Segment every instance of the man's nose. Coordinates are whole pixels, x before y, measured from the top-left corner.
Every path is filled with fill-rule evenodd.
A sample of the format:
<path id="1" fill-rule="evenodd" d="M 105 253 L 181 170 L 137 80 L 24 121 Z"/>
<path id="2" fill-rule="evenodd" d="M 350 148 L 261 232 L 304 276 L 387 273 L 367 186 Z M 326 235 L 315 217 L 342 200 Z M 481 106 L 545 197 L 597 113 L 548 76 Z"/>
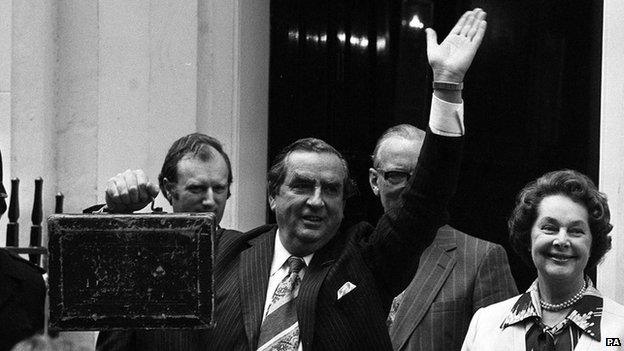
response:
<path id="1" fill-rule="evenodd" d="M 318 187 L 315 187 L 313 192 L 308 198 L 307 202 L 309 206 L 316 207 L 320 207 L 324 206 L 324 202 L 322 196 L 322 190 L 320 186 L 316 186 Z"/>
<path id="2" fill-rule="evenodd" d="M 211 187 L 209 187 L 205 193 L 205 194 L 202 200 L 202 205 L 205 207 L 211 208 L 215 206 L 214 193 Z"/>

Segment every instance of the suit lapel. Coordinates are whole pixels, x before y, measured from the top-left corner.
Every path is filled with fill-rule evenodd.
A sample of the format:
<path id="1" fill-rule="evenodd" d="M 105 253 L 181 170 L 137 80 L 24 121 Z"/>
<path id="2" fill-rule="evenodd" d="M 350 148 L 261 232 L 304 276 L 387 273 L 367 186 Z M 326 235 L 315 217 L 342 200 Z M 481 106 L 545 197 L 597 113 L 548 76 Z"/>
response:
<path id="1" fill-rule="evenodd" d="M 335 243 L 339 240 L 332 240 L 326 247 L 316 252 L 312 259 L 303 279 L 297 300 L 297 311 L 302 345 L 304 350 L 310 350 L 312 347 L 312 343 L 314 335 L 315 319 L 315 314 L 319 291 L 322 284 L 325 280 L 327 274 L 335 261 L 343 243 Z M 336 236 L 344 235 L 339 232 Z"/>
<path id="2" fill-rule="evenodd" d="M 423 254 L 419 264 L 419 268 L 415 277 L 406 290 L 402 304 L 403 308 L 400 307 L 395 318 L 391 332 L 391 339 L 395 350 L 401 349 L 420 322 L 430 307 L 433 301 L 454 267 L 456 260 L 455 256 L 447 252 L 456 247 L 455 245 L 446 245 L 442 248 L 434 244 L 427 248 Z"/>
<path id="3" fill-rule="evenodd" d="M 241 297 L 242 310 L 244 325 L 248 340 L 250 349 L 254 351 L 257 347 L 257 342 L 266 298 L 270 269 L 272 262 L 276 230 L 275 228 L 267 233 L 259 235 L 248 242 L 252 246 L 241 253 L 241 259 L 239 269 L 239 286 Z"/>

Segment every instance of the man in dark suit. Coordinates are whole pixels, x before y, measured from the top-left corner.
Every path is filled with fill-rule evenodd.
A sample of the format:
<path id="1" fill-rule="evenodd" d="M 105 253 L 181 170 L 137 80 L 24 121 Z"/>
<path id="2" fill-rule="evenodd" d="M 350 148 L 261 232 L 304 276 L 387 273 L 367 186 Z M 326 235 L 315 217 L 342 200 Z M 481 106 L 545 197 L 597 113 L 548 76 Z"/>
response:
<path id="1" fill-rule="evenodd" d="M 158 186 L 150 181 L 142 170 L 128 170 L 111 178 L 107 183 L 105 211 L 113 213 L 129 213 L 144 208 L 161 191 L 172 206 L 174 212 L 211 212 L 215 214 L 216 225 L 221 221 L 228 199 L 231 195 L 230 188 L 233 178 L 230 161 L 220 142 L 216 139 L 201 133 L 193 133 L 177 139 L 169 149 L 160 172 Z M 97 346 L 98 350 L 179 350 L 186 350 L 185 344 L 199 337 L 196 331 L 164 331 L 138 330 L 136 331 L 102 331 L 98 337 Z M 228 235 L 237 236 L 242 234 L 237 231 L 224 229 L 219 227 L 217 231 L 217 237 Z M 103 206 L 99 205 L 86 210 L 90 212 Z"/>
<path id="2" fill-rule="evenodd" d="M 499 245 L 469 236 L 447 225 L 439 229 L 433 243 L 423 252 L 415 276 L 408 288 L 394 299 L 388 321 L 391 339 L 395 350 L 459 350 L 461 346 L 472 316 L 479 308 L 517 295 L 517 290 L 509 268 L 505 250 Z M 385 211 L 390 211 L 399 205 L 399 195 L 406 186 L 410 175 L 414 168 L 422 147 L 425 132 L 411 125 L 403 124 L 388 129 L 378 141 L 373 154 L 373 167 L 369 171 L 369 180 L 373 193 L 379 197 Z"/>
<path id="3" fill-rule="evenodd" d="M 0 351 L 10 350 L 16 343 L 38 332 L 42 332 L 44 328 L 44 308 L 46 289 L 42 274 L 44 270 L 17 255 L 4 249 L 0 249 Z M 2 180 L 2 157 L 0 152 L 0 218 L 4 214 L 6 207 L 5 199 L 6 195 Z"/>
<path id="4" fill-rule="evenodd" d="M 385 322 L 392 298 L 406 287 L 414 274 L 420 254 L 432 240 L 444 218 L 446 206 L 453 193 L 458 176 L 463 130 L 463 115 L 461 111 L 461 83 L 485 32 L 485 13 L 478 8 L 465 14 L 442 44 L 438 45 L 434 31 L 427 31 L 428 55 L 434 74 L 434 99 L 429 132 L 424 143 L 422 155 L 410 182 L 401 197 L 404 205 L 385 214 L 375 228 L 365 222 L 348 227 L 342 223 L 344 206 L 349 185 L 348 167 L 342 155 L 327 143 L 311 138 L 298 140 L 283 150 L 272 165 L 268 175 L 269 205 L 276 215 L 277 225 L 262 226 L 242 235 L 223 235 L 219 241 L 215 267 L 215 311 L 216 327 L 203 333 L 185 333 L 189 339 L 179 342 L 179 349 L 252 350 L 298 350 L 391 349 Z M 136 349 L 146 349 L 146 343 L 135 343 Z M 299 262 L 297 267 L 290 265 L 291 260 Z"/>
<path id="5" fill-rule="evenodd" d="M 10 350 L 16 343 L 37 333 L 43 332 L 44 324 L 44 307 L 46 292 L 45 283 L 42 276 L 44 270 L 24 259 L 4 249 L 0 249 L 0 351 Z"/>

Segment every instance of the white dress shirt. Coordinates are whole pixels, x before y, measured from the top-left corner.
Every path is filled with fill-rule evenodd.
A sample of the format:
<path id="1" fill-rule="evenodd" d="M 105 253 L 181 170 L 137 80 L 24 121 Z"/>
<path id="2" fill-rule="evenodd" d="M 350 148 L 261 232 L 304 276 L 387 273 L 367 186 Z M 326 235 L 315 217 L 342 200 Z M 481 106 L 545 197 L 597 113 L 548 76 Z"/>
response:
<path id="1" fill-rule="evenodd" d="M 270 273 L 266 296 L 263 315 L 263 322 L 275 291 L 280 282 L 287 276 L 289 268 L 286 263 L 288 258 L 293 255 L 285 249 L 281 241 L 279 234 L 279 228 L 276 233 L 273 258 Z M 302 268 L 299 274 L 300 279 L 302 280 L 305 274 L 307 268 L 314 254 L 313 253 L 301 258 L 306 262 L 306 267 Z"/>
<path id="2" fill-rule="evenodd" d="M 269 306 L 275 291 L 282 280 L 287 276 L 289 268 L 286 263 L 289 257 L 292 256 L 284 247 L 279 236 L 279 228 L 276 233 L 274 248 L 274 253 L 270 273 L 266 296 L 263 315 L 263 322 L 266 317 Z M 306 270 L 309 265 L 314 253 L 313 253 L 303 257 L 306 266 L 302 268 L 300 272 L 298 273 L 301 280 L 303 280 Z M 298 351 L 302 351 L 302 344 L 300 339 L 298 347 Z"/>
<path id="3" fill-rule="evenodd" d="M 432 94 L 432 99 L 429 124 L 431 131 L 436 134 L 445 136 L 454 137 L 462 136 L 465 132 L 464 123 L 464 108 L 463 103 L 452 103 L 444 101 Z"/>

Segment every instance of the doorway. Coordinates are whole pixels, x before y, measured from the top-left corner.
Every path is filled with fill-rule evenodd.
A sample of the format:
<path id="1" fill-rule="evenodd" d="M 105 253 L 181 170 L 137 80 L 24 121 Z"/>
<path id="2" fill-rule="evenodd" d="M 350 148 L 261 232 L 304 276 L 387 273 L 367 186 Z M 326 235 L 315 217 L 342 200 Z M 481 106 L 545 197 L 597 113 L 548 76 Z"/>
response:
<path id="1" fill-rule="evenodd" d="M 269 161 L 280 149 L 298 138 L 312 136 L 325 140 L 342 152 L 349 162 L 352 176 L 358 184 L 359 194 L 348 201 L 345 217 L 352 221 L 366 220 L 374 224 L 382 213 L 381 206 L 368 187 L 367 176 L 376 139 L 389 127 L 401 123 L 411 123 L 420 128 L 426 128 L 431 94 L 431 76 L 426 57 L 424 27 L 434 27 L 441 41 L 462 13 L 469 8 L 482 7 L 488 14 L 488 29 L 483 43 L 466 77 L 464 96 L 467 134 L 459 186 L 450 209 L 452 226 L 471 235 L 502 244 L 507 250 L 513 275 L 521 292 L 528 287 L 536 275 L 534 269 L 525 265 L 508 245 L 506 223 L 518 191 L 529 181 L 548 171 L 569 168 L 581 171 L 597 182 L 598 172 L 602 19 L 602 1 L 516 1 L 336 0 L 271 0 L 271 40 L 269 106 Z"/>

